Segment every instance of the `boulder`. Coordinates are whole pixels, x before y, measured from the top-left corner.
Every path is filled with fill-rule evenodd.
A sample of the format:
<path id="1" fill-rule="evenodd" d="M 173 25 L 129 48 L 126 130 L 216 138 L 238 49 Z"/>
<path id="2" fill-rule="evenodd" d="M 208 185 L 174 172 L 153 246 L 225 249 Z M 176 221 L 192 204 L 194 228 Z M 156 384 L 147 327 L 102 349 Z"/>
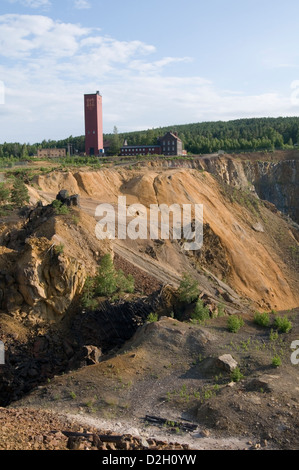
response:
<path id="1" fill-rule="evenodd" d="M 59 192 L 56 197 L 56 200 L 60 201 L 62 204 L 66 204 L 67 200 L 69 197 L 68 191 L 66 190 L 63 190 L 59 191 Z"/>
<path id="2" fill-rule="evenodd" d="M 69 205 L 73 206 L 80 207 L 80 195 L 77 194 L 75 195 L 70 196 L 69 201 L 70 204 Z"/>
<path id="3" fill-rule="evenodd" d="M 80 194 L 70 195 L 69 194 L 67 190 L 61 190 L 57 195 L 55 199 L 68 206 L 73 206 L 80 207 Z"/>
<path id="4" fill-rule="evenodd" d="M 216 362 L 217 367 L 218 367 L 226 371 L 227 372 L 231 372 L 237 368 L 238 364 L 233 358 L 230 354 L 219 356 Z"/>
<path id="5" fill-rule="evenodd" d="M 266 375 L 268 374 L 261 376 L 253 379 L 248 383 L 247 388 L 248 391 L 257 391 L 262 392 L 260 391 L 267 392 L 273 392 L 275 389 L 275 385 L 280 383 L 279 382 L 280 376 L 276 375 Z"/>
<path id="6" fill-rule="evenodd" d="M 252 224 L 252 228 L 254 231 L 264 233 L 264 229 L 261 223 L 259 222 L 257 223 L 253 225 Z"/>
<path id="7" fill-rule="evenodd" d="M 84 357 L 88 365 L 90 365 L 97 364 L 99 361 L 100 356 L 101 358 L 102 353 L 100 349 L 95 346 L 90 345 L 88 346 L 84 346 L 83 350 L 84 354 Z"/>

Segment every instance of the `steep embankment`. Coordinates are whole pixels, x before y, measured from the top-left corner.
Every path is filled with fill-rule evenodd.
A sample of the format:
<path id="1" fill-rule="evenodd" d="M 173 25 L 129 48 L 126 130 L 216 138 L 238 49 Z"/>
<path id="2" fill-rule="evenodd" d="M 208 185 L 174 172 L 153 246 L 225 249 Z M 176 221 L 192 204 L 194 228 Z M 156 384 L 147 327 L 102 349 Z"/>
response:
<path id="1" fill-rule="evenodd" d="M 265 160 L 265 155 L 260 159 L 233 158 L 223 157 L 206 161 L 206 167 L 213 174 L 221 176 L 224 182 L 232 186 L 250 190 L 254 188 L 259 197 L 263 200 L 267 200 L 276 206 L 278 210 L 285 214 L 290 216 L 295 222 L 299 223 L 299 161 L 298 154 L 297 158 L 290 158 L 289 160 L 271 161 Z"/>
<path id="2" fill-rule="evenodd" d="M 186 253 L 178 241 L 164 240 L 160 243 L 150 240 L 123 240 L 112 243 L 116 252 L 136 264 L 156 277 L 160 265 L 161 271 L 168 273 L 172 284 L 175 278 L 180 279 L 182 272 L 190 271 L 198 278 L 204 291 L 210 288 L 204 280 L 205 268 L 227 284 L 241 296 L 251 300 L 261 309 L 280 309 L 293 308 L 299 304 L 299 295 L 295 253 L 298 248 L 298 244 L 290 227 L 273 206 L 266 207 L 257 197 L 239 189 L 232 190 L 230 186 L 220 182 L 210 173 L 193 169 L 177 168 L 169 169 L 144 167 L 139 169 L 107 169 L 100 171 L 55 172 L 45 176 L 39 176 L 37 183 L 42 190 L 40 193 L 44 198 L 53 199 L 59 190 L 68 189 L 70 193 L 77 193 L 81 195 L 82 209 L 94 215 L 97 204 L 107 202 L 116 206 L 118 196 L 126 196 L 128 205 L 135 203 L 143 204 L 148 210 L 150 204 L 203 204 L 204 209 L 205 236 L 203 249 L 199 252 Z M 236 187 L 244 187 L 249 184 L 246 176 L 244 162 L 230 163 L 218 159 L 201 163 L 222 178 L 225 182 L 230 183 L 234 180 Z"/>
<path id="3" fill-rule="evenodd" d="M 285 214 L 290 216 L 295 222 L 299 223 L 299 150 L 291 151 L 278 151 L 268 154 L 263 152 L 247 154 L 227 156 L 211 156 L 195 158 L 191 160 L 181 160 L 158 162 L 154 162 L 153 166 L 159 165 L 169 168 L 178 168 L 178 167 L 203 169 L 222 179 L 224 183 L 236 188 L 240 188 L 249 191 L 255 191 L 262 200 L 266 200 L 274 204 L 278 210 Z"/>
<path id="4" fill-rule="evenodd" d="M 299 160 L 290 160 L 276 163 L 258 162 L 253 165 L 248 163 L 244 165 L 244 169 L 246 176 L 253 184 L 257 193 L 261 199 L 267 200 L 271 202 L 282 212 L 290 216 L 295 222 L 299 223 Z"/>

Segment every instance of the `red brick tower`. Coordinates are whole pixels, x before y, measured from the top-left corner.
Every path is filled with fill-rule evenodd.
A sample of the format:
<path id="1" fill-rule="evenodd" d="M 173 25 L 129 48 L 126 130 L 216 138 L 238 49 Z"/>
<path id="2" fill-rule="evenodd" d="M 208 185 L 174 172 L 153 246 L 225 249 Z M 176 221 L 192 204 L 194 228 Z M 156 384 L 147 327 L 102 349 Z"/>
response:
<path id="1" fill-rule="evenodd" d="M 102 97 L 98 91 L 94 94 L 90 94 L 84 95 L 85 119 L 85 150 L 87 155 L 98 155 L 103 154 L 103 131 L 102 108 Z"/>

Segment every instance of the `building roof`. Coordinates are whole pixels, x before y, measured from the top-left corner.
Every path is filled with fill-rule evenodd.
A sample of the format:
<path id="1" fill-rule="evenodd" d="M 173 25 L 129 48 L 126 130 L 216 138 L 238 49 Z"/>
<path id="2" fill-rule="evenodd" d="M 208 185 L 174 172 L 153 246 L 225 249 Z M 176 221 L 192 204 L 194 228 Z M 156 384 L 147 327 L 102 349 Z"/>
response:
<path id="1" fill-rule="evenodd" d="M 178 136 L 176 132 L 168 132 L 163 136 L 165 137 L 169 134 L 173 137 L 179 141 L 181 141 L 181 140 Z"/>
<path id="2" fill-rule="evenodd" d="M 176 132 L 167 131 L 169 132 L 165 133 L 163 137 L 159 137 L 158 140 L 158 141 L 163 140 L 170 136 L 174 138 L 179 142 L 182 142 L 180 138 L 178 136 Z"/>
<path id="3" fill-rule="evenodd" d="M 124 149 L 141 148 L 149 148 L 158 147 L 161 145 L 157 144 L 153 144 L 153 145 L 125 145 L 120 148 Z"/>

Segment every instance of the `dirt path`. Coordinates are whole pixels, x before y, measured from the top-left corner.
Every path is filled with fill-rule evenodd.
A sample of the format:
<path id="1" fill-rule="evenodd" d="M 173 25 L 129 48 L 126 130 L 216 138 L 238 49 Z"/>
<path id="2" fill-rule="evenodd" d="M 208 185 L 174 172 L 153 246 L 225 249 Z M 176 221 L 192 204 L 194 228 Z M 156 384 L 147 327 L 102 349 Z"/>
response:
<path id="1" fill-rule="evenodd" d="M 195 432 L 178 434 L 173 432 L 167 432 L 164 428 L 153 426 L 143 425 L 136 419 L 132 421 L 108 420 L 92 417 L 85 415 L 79 415 L 67 414 L 66 417 L 72 421 L 77 423 L 82 426 L 92 427 L 98 429 L 105 429 L 117 434 L 130 435 L 147 439 L 153 439 L 171 443 L 187 444 L 191 450 L 246 450 L 258 448 L 259 444 L 254 442 L 249 439 L 236 437 L 220 438 L 209 436 L 207 431 L 202 431 L 198 428 Z"/>

